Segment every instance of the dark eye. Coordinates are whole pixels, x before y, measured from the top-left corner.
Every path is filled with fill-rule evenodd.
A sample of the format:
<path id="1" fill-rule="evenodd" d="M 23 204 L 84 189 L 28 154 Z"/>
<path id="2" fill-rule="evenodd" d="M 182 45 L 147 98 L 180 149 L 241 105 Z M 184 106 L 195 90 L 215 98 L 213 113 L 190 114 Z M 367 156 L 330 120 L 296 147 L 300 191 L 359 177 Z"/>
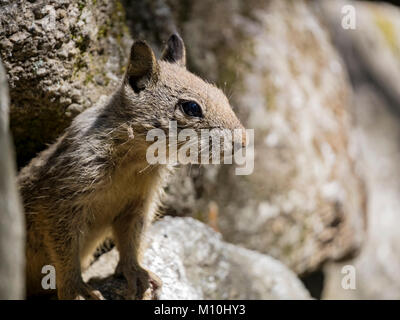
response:
<path id="1" fill-rule="evenodd" d="M 189 116 L 194 117 L 201 117 L 203 116 L 201 106 L 200 108 L 199 104 L 193 101 L 185 101 L 181 103 L 181 105 L 183 112 Z"/>

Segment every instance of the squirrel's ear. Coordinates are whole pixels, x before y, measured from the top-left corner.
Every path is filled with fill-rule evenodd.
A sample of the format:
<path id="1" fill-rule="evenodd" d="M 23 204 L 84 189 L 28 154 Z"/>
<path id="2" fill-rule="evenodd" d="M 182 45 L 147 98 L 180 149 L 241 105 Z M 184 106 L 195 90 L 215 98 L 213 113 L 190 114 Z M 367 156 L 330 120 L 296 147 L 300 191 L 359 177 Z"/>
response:
<path id="1" fill-rule="evenodd" d="M 131 86 L 136 93 L 144 89 L 149 83 L 153 83 L 157 82 L 159 74 L 159 67 L 153 51 L 148 44 L 144 41 L 135 41 L 132 46 L 130 54 L 130 59 L 127 74 L 128 79 Z"/>
<path id="2" fill-rule="evenodd" d="M 163 51 L 162 56 L 162 60 L 172 63 L 176 63 L 184 67 L 186 66 L 186 52 L 184 43 L 180 36 L 176 33 L 175 33 L 170 36 L 170 37 L 167 42 L 167 44 Z"/>

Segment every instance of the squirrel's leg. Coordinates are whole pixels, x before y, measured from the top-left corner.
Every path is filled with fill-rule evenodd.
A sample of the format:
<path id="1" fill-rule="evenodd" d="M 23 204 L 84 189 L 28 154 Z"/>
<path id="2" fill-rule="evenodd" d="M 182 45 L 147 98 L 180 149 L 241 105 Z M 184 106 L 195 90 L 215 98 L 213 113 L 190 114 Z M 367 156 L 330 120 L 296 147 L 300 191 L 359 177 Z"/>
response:
<path id="1" fill-rule="evenodd" d="M 72 232 L 67 235 L 69 236 L 61 238 L 58 234 L 49 234 L 50 240 L 50 253 L 56 272 L 56 282 L 58 299 L 62 300 L 85 299 L 95 300 L 104 299 L 98 291 L 94 290 L 82 280 L 79 252 L 79 240 L 78 236 L 74 236 Z"/>
<path id="2" fill-rule="evenodd" d="M 141 258 L 141 245 L 145 227 L 145 217 L 142 210 L 136 210 L 131 207 L 118 216 L 113 225 L 114 240 L 120 255 L 120 259 L 116 271 L 116 275 L 123 275 L 127 281 L 128 285 L 127 299 L 157 299 L 159 290 L 162 284 L 161 280 L 153 273 L 140 266 Z"/>

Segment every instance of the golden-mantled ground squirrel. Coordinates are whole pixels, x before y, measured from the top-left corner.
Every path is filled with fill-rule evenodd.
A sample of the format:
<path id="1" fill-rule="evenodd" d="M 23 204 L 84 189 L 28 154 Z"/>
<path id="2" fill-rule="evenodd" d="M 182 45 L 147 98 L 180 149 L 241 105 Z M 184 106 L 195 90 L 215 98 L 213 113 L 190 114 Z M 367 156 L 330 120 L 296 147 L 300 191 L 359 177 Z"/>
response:
<path id="1" fill-rule="evenodd" d="M 57 295 L 59 299 L 98 299 L 102 296 L 83 282 L 81 274 L 96 247 L 108 236 L 112 236 L 121 256 L 116 272 L 127 279 L 127 298 L 141 298 L 150 291 L 154 298 L 161 283 L 157 276 L 141 267 L 140 249 L 144 230 L 151 221 L 157 208 L 162 186 L 169 171 L 167 165 L 148 165 L 145 154 L 150 142 L 145 140 L 147 131 L 154 128 L 168 130 L 170 120 L 177 121 L 179 128 L 191 128 L 196 130 L 216 128 L 244 130 L 222 91 L 187 71 L 185 49 L 182 39 L 174 33 L 169 39 L 160 60 L 156 60 L 153 50 L 143 41 L 137 41 L 132 45 L 129 64 L 121 85 L 105 104 L 91 107 L 76 117 L 71 125 L 53 146 L 41 153 L 19 173 L 18 181 L 25 207 L 27 227 L 27 297 L 43 293 L 41 282 L 43 275 L 41 271 L 44 265 L 54 265 L 56 272 Z"/>

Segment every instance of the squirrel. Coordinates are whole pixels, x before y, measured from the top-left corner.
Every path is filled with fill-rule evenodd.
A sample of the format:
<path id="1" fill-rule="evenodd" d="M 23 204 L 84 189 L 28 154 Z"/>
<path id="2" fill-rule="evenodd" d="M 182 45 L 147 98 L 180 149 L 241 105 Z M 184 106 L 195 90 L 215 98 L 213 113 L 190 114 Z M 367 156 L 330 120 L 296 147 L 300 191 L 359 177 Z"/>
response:
<path id="1" fill-rule="evenodd" d="M 142 299 L 146 297 L 157 299 L 162 283 L 156 275 L 141 266 L 141 256 L 144 232 L 153 219 L 159 204 L 164 184 L 170 172 L 170 165 L 154 164 L 150 169 L 146 159 L 146 150 L 150 144 L 145 138 L 147 131 L 156 128 L 167 131 L 170 120 L 177 121 L 179 128 L 192 128 L 196 130 L 216 128 L 244 130 L 223 92 L 213 85 L 204 81 L 186 69 L 186 53 L 183 41 L 176 32 L 168 39 L 160 59 L 156 59 L 154 52 L 145 41 L 138 40 L 133 43 L 127 68 L 120 85 L 105 103 L 92 106 L 76 117 L 60 138 L 46 150 L 38 154 L 18 175 L 18 183 L 24 204 L 27 229 L 26 259 L 27 297 L 48 293 L 41 286 L 43 265 L 53 265 L 56 271 L 56 291 L 58 299 L 103 299 L 102 295 L 82 280 L 82 271 L 89 265 L 91 256 L 97 247 L 107 237 L 112 236 L 120 257 L 114 275 L 125 277 L 128 291 L 124 294 L 127 299 Z M 239 144 L 245 146 L 244 138 Z"/>

